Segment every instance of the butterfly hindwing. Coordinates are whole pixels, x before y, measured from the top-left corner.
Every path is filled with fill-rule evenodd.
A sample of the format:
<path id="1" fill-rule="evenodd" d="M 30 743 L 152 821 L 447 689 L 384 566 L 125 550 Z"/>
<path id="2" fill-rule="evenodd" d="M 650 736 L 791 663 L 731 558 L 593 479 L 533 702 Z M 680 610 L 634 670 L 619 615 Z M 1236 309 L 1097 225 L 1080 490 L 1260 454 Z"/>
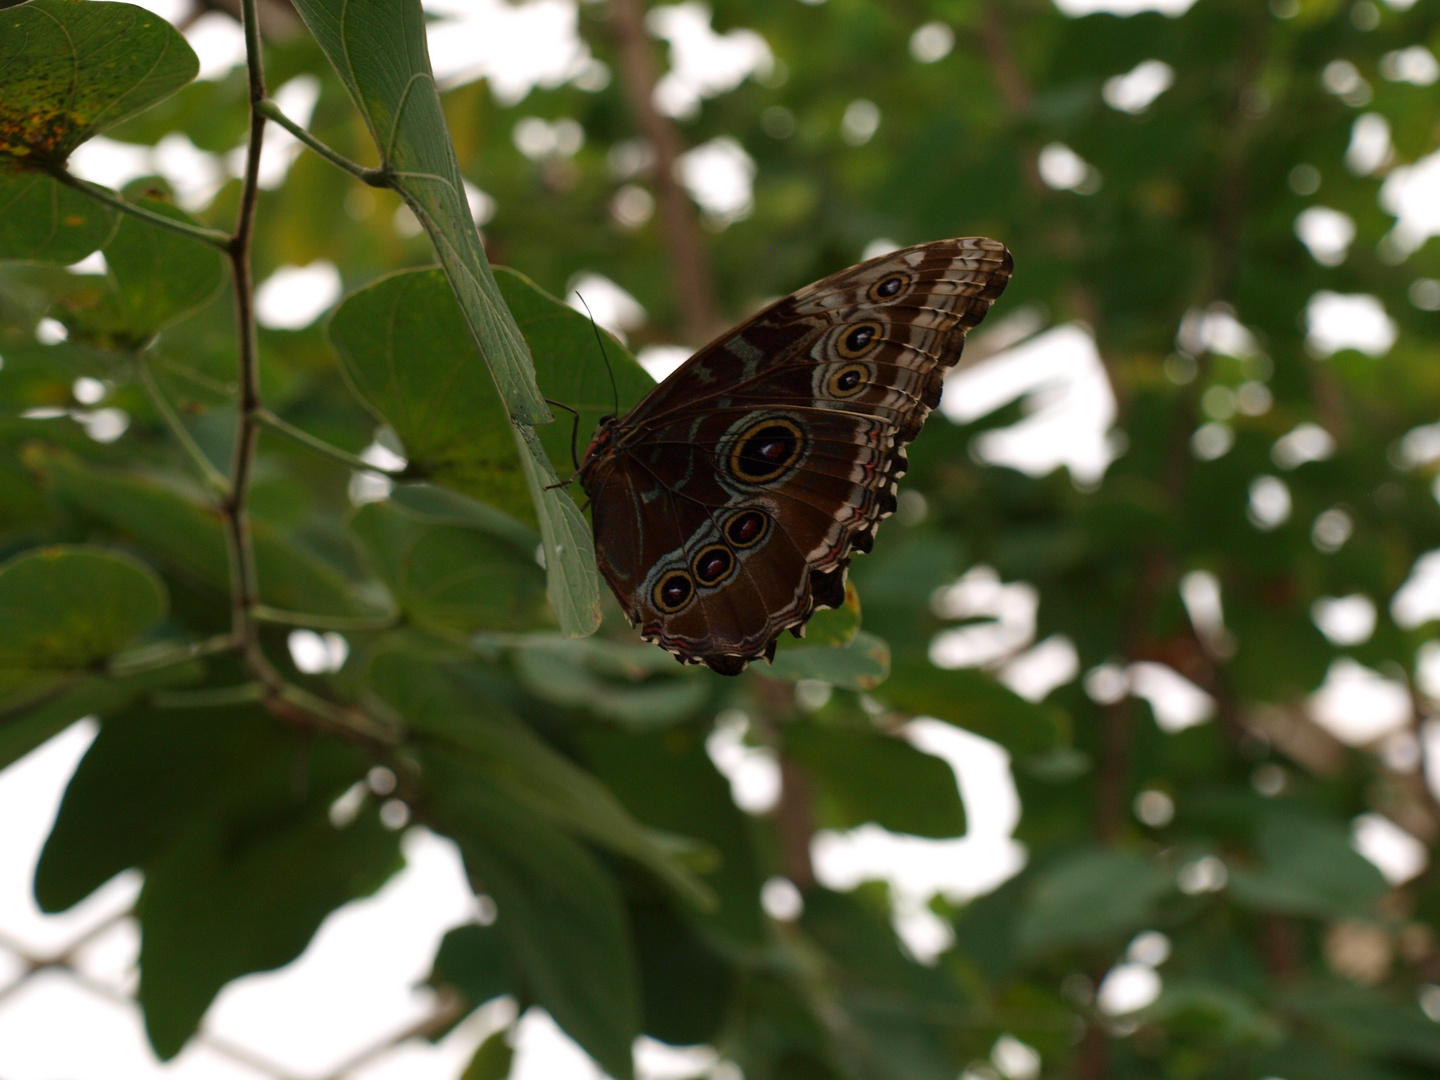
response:
<path id="1" fill-rule="evenodd" d="M 979 323 L 1010 277 L 1010 255 L 998 241 L 969 237 L 906 248 L 837 273 L 778 302 L 700 351 L 595 441 L 582 467 L 581 481 L 592 500 L 597 560 L 628 616 L 651 639 L 687 662 L 702 662 L 723 673 L 737 673 L 750 659 L 773 656 L 776 639 L 786 629 L 800 630 L 815 609 L 843 603 L 845 571 L 854 550 L 869 551 L 878 522 L 896 509 L 896 482 L 905 469 L 905 450 L 939 400 L 944 373 L 958 361 L 966 331 Z"/>

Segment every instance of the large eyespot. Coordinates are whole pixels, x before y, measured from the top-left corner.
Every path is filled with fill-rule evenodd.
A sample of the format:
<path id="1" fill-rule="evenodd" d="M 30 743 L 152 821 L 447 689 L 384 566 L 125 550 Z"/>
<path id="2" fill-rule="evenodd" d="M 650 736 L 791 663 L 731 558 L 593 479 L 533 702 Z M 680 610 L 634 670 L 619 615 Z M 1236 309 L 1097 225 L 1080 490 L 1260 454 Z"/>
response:
<path id="1" fill-rule="evenodd" d="M 692 561 L 691 568 L 696 581 L 701 585 L 709 587 L 717 585 L 730 576 L 736 567 L 736 561 L 729 548 L 723 545 L 711 545 L 701 550 Z"/>
<path id="2" fill-rule="evenodd" d="M 794 421 L 781 417 L 773 417 L 759 421 L 743 432 L 735 439 L 728 457 L 728 464 L 731 475 L 744 482 L 755 484 L 768 483 L 781 477 L 798 461 L 804 449 L 805 442 L 802 430 Z"/>
<path id="3" fill-rule="evenodd" d="M 727 540 L 734 548 L 742 550 L 757 546 L 768 534 L 770 521 L 767 515 L 760 511 L 751 509 L 739 512 L 728 519 L 724 526 L 724 533 Z"/>
<path id="4" fill-rule="evenodd" d="M 851 363 L 838 368 L 830 373 L 825 383 L 825 390 L 828 396 L 836 398 L 850 398 L 863 391 L 869 384 L 872 374 L 867 365 L 860 363 Z"/>
<path id="5" fill-rule="evenodd" d="M 663 613 L 670 614 L 677 612 L 685 607 L 694 595 L 694 585 L 688 573 L 683 570 L 671 570 L 662 576 L 653 589 L 652 599 L 656 608 Z"/>
<path id="6" fill-rule="evenodd" d="M 871 285 L 868 291 L 868 295 L 871 301 L 876 303 L 896 298 L 903 290 L 908 281 L 903 274 L 895 273 L 885 277 Z"/>
<path id="7" fill-rule="evenodd" d="M 844 328 L 836 341 L 836 349 L 844 359 L 857 359 L 866 355 L 874 349 L 881 339 L 884 327 L 878 321 L 864 321 Z"/>

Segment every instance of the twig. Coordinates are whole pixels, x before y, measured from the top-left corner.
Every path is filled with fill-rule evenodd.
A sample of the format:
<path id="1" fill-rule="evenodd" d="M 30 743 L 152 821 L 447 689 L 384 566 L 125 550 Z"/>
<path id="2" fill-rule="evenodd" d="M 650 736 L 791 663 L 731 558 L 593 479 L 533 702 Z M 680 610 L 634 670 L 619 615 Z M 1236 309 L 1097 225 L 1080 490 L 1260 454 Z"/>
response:
<path id="1" fill-rule="evenodd" d="M 643 5 L 637 0 L 611 0 L 612 22 L 620 58 L 621 79 L 637 124 L 656 152 L 654 183 L 662 236 L 674 274 L 676 297 L 681 316 L 683 337 L 693 345 L 701 345 L 714 334 L 719 324 L 714 285 L 694 207 L 675 176 L 676 163 L 686 147 L 675 124 L 656 110 L 653 99 L 657 78 L 652 44 L 645 30 Z"/>
<path id="2" fill-rule="evenodd" d="M 233 238 L 221 231 L 195 225 L 160 214 L 133 203 L 107 188 L 82 180 L 62 168 L 57 168 L 48 173 L 58 181 L 83 193 L 95 200 L 155 226 L 225 251 L 229 249 Z"/>
<path id="3" fill-rule="evenodd" d="M 395 477 L 403 476 L 404 470 L 391 469 L 369 463 L 362 458 L 339 448 L 289 423 L 268 409 L 262 406 L 255 411 L 255 420 L 316 452 L 348 465 L 353 469 Z"/>
<path id="4" fill-rule="evenodd" d="M 257 107 L 261 113 L 278 124 L 309 148 L 333 164 L 373 187 L 390 187 L 394 173 L 388 163 L 374 168 L 367 168 L 343 156 L 286 116 L 277 103 L 267 98 Z"/>
<path id="5" fill-rule="evenodd" d="M 236 303 L 240 394 L 238 426 L 230 477 L 230 493 L 223 506 L 230 561 L 233 634 L 250 662 L 261 658 L 251 609 L 259 601 L 253 547 L 248 522 L 248 488 L 258 439 L 260 402 L 257 335 L 253 299 L 254 287 L 251 253 L 259 189 L 258 177 L 266 118 L 260 108 L 266 97 L 256 5 L 256 0 L 242 0 L 242 23 L 246 44 L 250 115 L 247 157 L 236 230 L 227 249 L 233 272 Z"/>

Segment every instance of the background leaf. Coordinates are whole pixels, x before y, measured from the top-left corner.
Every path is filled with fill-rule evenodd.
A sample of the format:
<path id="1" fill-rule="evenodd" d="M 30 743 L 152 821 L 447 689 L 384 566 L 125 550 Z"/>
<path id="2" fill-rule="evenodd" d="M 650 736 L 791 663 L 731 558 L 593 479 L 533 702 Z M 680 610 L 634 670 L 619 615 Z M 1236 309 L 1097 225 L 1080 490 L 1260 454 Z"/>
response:
<path id="1" fill-rule="evenodd" d="M 32 0 L 0 13 L 0 154 L 43 162 L 61 162 L 85 139 L 117 124 L 171 95 L 195 77 L 200 63 L 182 36 L 164 19 L 136 5 L 107 2 L 77 4 L 63 0 Z"/>

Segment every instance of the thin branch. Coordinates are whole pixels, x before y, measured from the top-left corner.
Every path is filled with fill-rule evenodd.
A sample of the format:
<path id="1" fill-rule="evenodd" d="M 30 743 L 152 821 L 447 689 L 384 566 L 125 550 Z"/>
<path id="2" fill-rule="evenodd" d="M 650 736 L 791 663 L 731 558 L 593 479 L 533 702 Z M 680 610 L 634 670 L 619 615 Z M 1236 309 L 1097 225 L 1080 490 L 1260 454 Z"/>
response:
<path id="1" fill-rule="evenodd" d="M 267 99 L 258 106 L 261 113 L 284 128 L 305 145 L 325 159 L 368 185 L 375 187 L 390 187 L 393 179 L 393 171 L 387 164 L 370 169 L 343 156 L 286 116 L 275 101 Z"/>
<path id="2" fill-rule="evenodd" d="M 255 420 L 316 452 L 329 457 L 357 470 L 397 477 L 403 475 L 404 470 L 389 469 L 369 463 L 362 458 L 339 448 L 289 423 L 263 406 L 255 412 Z"/>
<path id="3" fill-rule="evenodd" d="M 288 625 L 327 630 L 361 632 L 386 630 L 399 624 L 399 615 L 369 617 L 324 615 L 278 609 L 257 603 L 252 609 L 252 616 L 256 621 L 284 625 Z"/>
<path id="4" fill-rule="evenodd" d="M 657 77 L 652 43 L 644 28 L 644 9 L 640 0 L 611 0 L 612 23 L 619 53 L 621 79 L 637 125 L 656 152 L 654 183 L 662 236 L 674 274 L 675 290 L 682 321 L 681 334 L 692 345 L 704 344 L 720 327 L 712 275 L 706 257 L 704 239 L 698 225 L 696 210 L 675 176 L 676 164 L 686 147 L 675 122 L 657 112 L 653 100 Z"/>
<path id="5" fill-rule="evenodd" d="M 174 437 L 194 463 L 208 486 L 223 498 L 231 493 L 229 481 L 215 466 L 195 441 L 164 394 L 145 357 L 141 356 L 137 360 L 137 373 L 142 386 L 154 407 Z"/>
<path id="6" fill-rule="evenodd" d="M 258 440 L 260 401 L 257 334 L 254 312 L 254 284 L 251 253 L 259 189 L 259 171 L 266 118 L 259 108 L 266 98 L 256 5 L 256 0 L 242 0 L 242 22 L 246 43 L 250 112 L 246 166 L 235 234 L 228 250 L 233 272 L 236 303 L 240 395 L 238 428 L 230 477 L 230 494 L 223 504 L 230 566 L 233 634 L 251 663 L 263 662 L 250 609 L 259 601 L 253 547 L 248 521 L 249 484 Z"/>
<path id="7" fill-rule="evenodd" d="M 224 232 L 192 224 L 165 216 L 130 202 L 108 188 L 82 180 L 62 168 L 58 168 L 48 174 L 56 180 L 83 193 L 95 200 L 157 227 L 206 244 L 228 252 L 233 239 Z"/>

